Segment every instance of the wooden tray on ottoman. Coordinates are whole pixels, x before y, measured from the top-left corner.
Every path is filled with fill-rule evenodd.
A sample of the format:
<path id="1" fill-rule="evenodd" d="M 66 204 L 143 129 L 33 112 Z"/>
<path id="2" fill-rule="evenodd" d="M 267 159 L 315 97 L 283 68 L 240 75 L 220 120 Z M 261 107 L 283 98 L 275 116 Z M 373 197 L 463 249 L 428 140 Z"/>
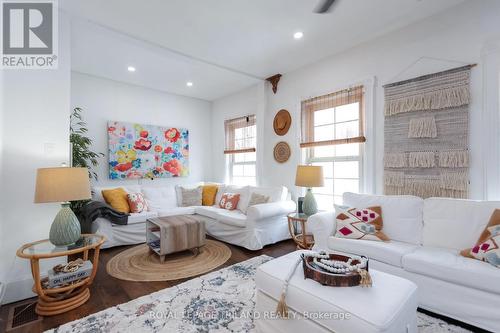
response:
<path id="1" fill-rule="evenodd" d="M 302 259 L 304 274 L 304 278 L 308 278 L 314 280 L 319 283 L 326 286 L 345 287 L 349 287 L 361 285 L 360 284 L 362 277 L 358 272 L 340 273 L 331 273 L 324 270 L 320 268 L 315 266 L 313 262 L 314 257 L 307 257 L 303 254 L 301 254 Z M 350 257 L 338 254 L 329 254 L 330 260 L 343 261 L 347 262 Z M 357 260 L 353 260 L 352 263 L 356 264 L 360 262 Z M 368 271 L 368 260 L 366 266 L 366 271 Z M 365 258 L 367 257 L 361 256 Z"/>

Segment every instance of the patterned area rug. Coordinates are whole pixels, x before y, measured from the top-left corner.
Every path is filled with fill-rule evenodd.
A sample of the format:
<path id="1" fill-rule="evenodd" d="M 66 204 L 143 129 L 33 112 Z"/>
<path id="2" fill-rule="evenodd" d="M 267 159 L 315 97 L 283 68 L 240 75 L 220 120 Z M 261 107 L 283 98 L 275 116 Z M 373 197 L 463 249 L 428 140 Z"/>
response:
<path id="1" fill-rule="evenodd" d="M 238 332 L 255 333 L 252 315 L 255 305 L 255 287 L 254 276 L 258 266 L 273 258 L 266 256 L 260 256 L 251 259 L 191 280 L 173 287 L 162 290 L 136 299 L 127 303 L 112 307 L 81 319 L 63 325 L 56 329 L 48 331 L 53 333 L 116 332 L 214 332 L 221 333 L 228 332 Z M 419 333 L 469 333 L 469 331 L 418 312 L 418 321 Z"/>

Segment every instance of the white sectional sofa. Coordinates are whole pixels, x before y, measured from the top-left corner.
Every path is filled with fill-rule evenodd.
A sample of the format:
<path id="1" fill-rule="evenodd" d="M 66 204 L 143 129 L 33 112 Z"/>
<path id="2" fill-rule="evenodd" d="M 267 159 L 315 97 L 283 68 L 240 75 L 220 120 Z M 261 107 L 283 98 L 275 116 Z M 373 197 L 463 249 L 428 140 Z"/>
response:
<path id="1" fill-rule="evenodd" d="M 105 189 L 121 187 L 130 193 L 142 192 L 149 206 L 148 211 L 136 214 L 130 214 L 127 225 L 117 225 L 104 218 L 98 218 L 92 224 L 92 231 L 106 236 L 107 240 L 102 248 L 124 245 L 136 244 L 145 242 L 146 220 L 151 217 L 196 214 L 205 221 L 207 233 L 217 239 L 253 250 L 261 249 L 266 245 L 274 243 L 290 238 L 286 215 L 296 209 L 295 203 L 289 199 L 290 195 L 286 187 L 258 187 L 246 186 L 242 187 L 220 184 L 216 199 L 217 204 L 223 192 L 240 193 L 240 201 L 236 210 L 231 211 L 219 208 L 218 205 L 210 206 L 197 206 L 181 207 L 182 199 L 182 193 L 179 186 L 165 186 L 157 187 L 133 185 L 129 186 L 93 187 L 94 200 L 104 201 L 101 191 Z M 250 196 L 253 192 L 269 196 L 269 202 L 248 207 Z"/>
<path id="2" fill-rule="evenodd" d="M 487 263 L 461 256 L 458 251 L 473 247 L 487 224 L 495 208 L 500 208 L 500 202 L 477 201 L 442 198 L 430 198 L 425 200 L 411 196 L 382 196 L 345 193 L 343 199 L 346 206 L 360 208 L 375 206 L 382 206 L 383 231 L 392 241 L 386 242 L 347 239 L 335 237 L 335 211 L 316 214 L 309 219 L 308 226 L 315 239 L 315 250 L 323 250 L 367 255 L 370 259 L 370 268 L 400 276 L 415 282 L 418 286 L 419 307 L 495 332 L 500 332 L 500 269 Z"/>

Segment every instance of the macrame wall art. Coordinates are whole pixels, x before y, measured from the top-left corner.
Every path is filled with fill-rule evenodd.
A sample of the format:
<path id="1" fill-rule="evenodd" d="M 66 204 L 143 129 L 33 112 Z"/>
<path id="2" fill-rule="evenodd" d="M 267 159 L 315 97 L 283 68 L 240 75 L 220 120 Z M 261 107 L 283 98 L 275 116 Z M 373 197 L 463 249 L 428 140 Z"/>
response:
<path id="1" fill-rule="evenodd" d="M 410 194 L 424 198 L 435 197 L 467 198 L 469 187 L 468 169 L 469 165 L 469 155 L 468 134 L 470 90 L 470 71 L 472 66 L 462 67 L 386 85 L 385 90 L 385 122 L 384 188 L 385 194 L 392 195 Z"/>

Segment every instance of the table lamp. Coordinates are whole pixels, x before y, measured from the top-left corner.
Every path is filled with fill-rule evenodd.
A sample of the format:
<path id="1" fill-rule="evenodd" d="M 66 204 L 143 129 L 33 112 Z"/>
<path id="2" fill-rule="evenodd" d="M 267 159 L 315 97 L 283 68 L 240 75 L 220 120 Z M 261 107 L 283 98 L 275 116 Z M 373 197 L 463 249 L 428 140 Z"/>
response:
<path id="1" fill-rule="evenodd" d="M 311 190 L 312 187 L 322 187 L 324 184 L 323 174 L 323 170 L 321 166 L 299 165 L 297 168 L 295 184 L 297 186 L 306 187 L 307 191 L 303 202 L 302 209 L 304 213 L 309 216 L 317 213 L 317 204 L 313 194 Z"/>
<path id="2" fill-rule="evenodd" d="M 42 168 L 37 170 L 35 196 L 34 203 L 40 203 L 61 202 L 62 208 L 56 216 L 50 228 L 49 239 L 51 243 L 57 246 L 66 246 L 74 243 L 81 237 L 81 229 L 80 224 L 76 216 L 70 207 L 70 201 L 91 199 L 91 195 L 88 168 L 55 167 L 53 168 Z"/>

